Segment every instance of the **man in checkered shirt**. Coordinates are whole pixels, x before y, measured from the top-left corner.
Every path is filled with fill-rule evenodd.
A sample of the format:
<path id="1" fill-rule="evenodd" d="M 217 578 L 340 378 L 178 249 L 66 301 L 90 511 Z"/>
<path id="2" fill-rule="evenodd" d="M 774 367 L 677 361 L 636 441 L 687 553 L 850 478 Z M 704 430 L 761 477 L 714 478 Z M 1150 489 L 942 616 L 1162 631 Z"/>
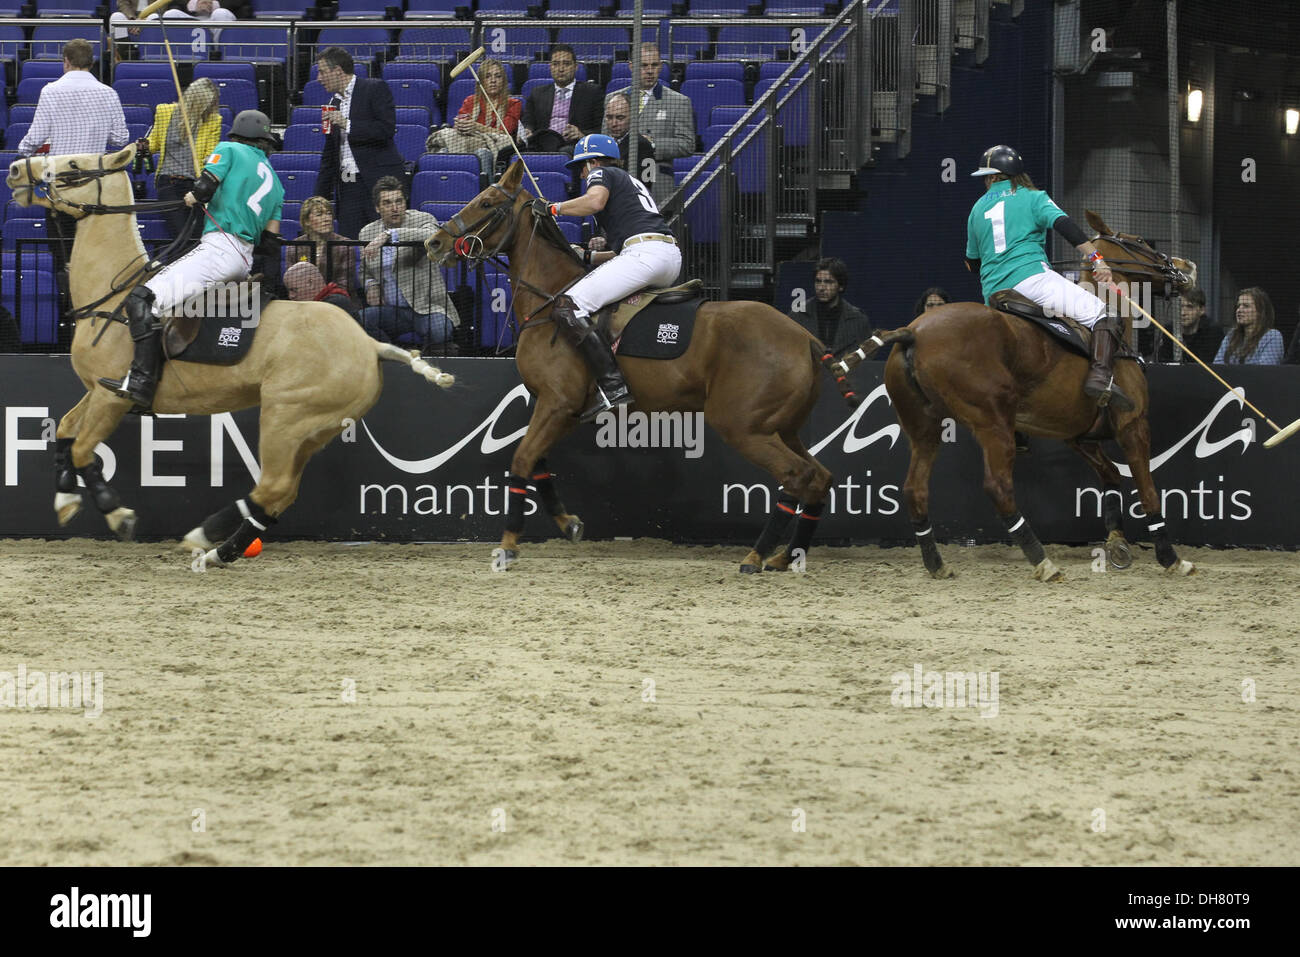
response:
<path id="1" fill-rule="evenodd" d="M 18 147 L 19 156 L 30 156 L 46 145 L 50 155 L 98 153 L 123 148 L 131 140 L 120 100 L 116 91 L 97 80 L 90 72 L 94 59 L 93 47 L 86 39 L 71 39 L 63 48 L 63 75 L 42 89 L 31 126 Z M 76 219 L 70 215 L 47 208 L 46 217 L 49 236 L 57 241 L 51 244 L 63 313 L 68 309 L 66 268 L 76 231 Z"/>

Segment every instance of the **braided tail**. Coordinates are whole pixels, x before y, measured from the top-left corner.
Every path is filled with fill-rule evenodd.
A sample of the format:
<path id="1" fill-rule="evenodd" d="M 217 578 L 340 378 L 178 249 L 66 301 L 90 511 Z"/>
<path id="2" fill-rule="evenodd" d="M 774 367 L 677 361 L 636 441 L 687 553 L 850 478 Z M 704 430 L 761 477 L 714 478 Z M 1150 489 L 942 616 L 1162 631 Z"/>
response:
<path id="1" fill-rule="evenodd" d="M 847 376 L 857 365 L 873 356 L 879 348 L 898 342 L 909 345 L 915 342 L 915 335 L 912 329 L 905 327 L 881 333 L 876 333 L 845 354 L 841 359 L 835 360 L 832 353 L 828 351 L 822 356 L 821 362 L 833 378 L 849 406 L 855 409 L 863 399 L 852 388 Z"/>

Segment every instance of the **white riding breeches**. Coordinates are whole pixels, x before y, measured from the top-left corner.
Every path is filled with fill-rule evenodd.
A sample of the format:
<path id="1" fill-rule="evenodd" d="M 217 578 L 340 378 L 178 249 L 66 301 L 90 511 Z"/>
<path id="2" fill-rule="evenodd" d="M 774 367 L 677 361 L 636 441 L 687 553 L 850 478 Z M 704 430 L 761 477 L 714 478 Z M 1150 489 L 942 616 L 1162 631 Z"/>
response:
<path id="1" fill-rule="evenodd" d="M 1107 315 L 1106 303 L 1086 290 L 1045 267 L 1045 271 L 1021 281 L 1014 287 L 1017 292 L 1042 306 L 1049 317 L 1058 316 L 1069 316 L 1090 329 L 1098 321 Z"/>
<path id="2" fill-rule="evenodd" d="M 675 244 L 651 240 L 626 245 L 619 254 L 593 270 L 566 291 L 576 305 L 576 316 L 589 315 L 605 305 L 623 298 L 647 286 L 666 287 L 675 281 L 681 269 L 681 252 Z"/>
<path id="3" fill-rule="evenodd" d="M 153 310 L 156 315 L 160 316 L 213 283 L 246 279 L 250 272 L 252 261 L 252 245 L 234 235 L 215 230 L 204 234 L 199 244 L 183 256 L 167 266 L 145 284 L 155 295 Z"/>

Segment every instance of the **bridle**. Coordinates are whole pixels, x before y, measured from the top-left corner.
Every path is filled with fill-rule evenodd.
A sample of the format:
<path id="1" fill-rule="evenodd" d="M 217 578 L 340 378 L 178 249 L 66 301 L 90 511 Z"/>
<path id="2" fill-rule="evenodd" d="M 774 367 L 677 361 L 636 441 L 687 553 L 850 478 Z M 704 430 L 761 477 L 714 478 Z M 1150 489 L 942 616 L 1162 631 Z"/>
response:
<path id="1" fill-rule="evenodd" d="M 103 204 L 104 179 L 113 174 L 127 172 L 131 160 L 118 166 L 104 166 L 104 155 L 99 155 L 97 168 L 81 168 L 74 159 L 69 161 L 68 168 L 49 176 L 45 173 L 37 175 L 33 169 L 31 156 L 25 157 L 24 163 L 29 183 L 19 187 L 27 189 L 32 197 L 43 199 L 80 212 L 84 215 L 122 215 L 148 211 L 167 211 L 185 206 L 183 200 L 149 200 L 122 205 Z M 70 311 L 67 317 L 74 322 L 87 317 L 121 319 L 121 305 L 111 313 L 95 309 L 115 296 L 133 287 L 144 277 L 169 260 L 189 238 L 187 228 L 161 251 L 157 261 L 146 255 L 143 262 L 133 268 L 129 266 L 111 281 L 109 291 L 98 299 Z M 82 202 L 66 198 L 61 191 L 78 188 L 92 182 L 96 184 L 96 202 Z M 58 241 L 64 241 L 59 220 L 54 218 Z M 99 337 L 108 328 L 107 322 Z"/>
<path id="2" fill-rule="evenodd" d="M 487 210 L 475 221 L 467 222 L 464 216 L 465 211 L 478 203 L 472 203 L 442 224 L 442 229 L 452 240 L 452 252 L 475 267 L 491 260 L 508 272 L 508 264 L 502 257 L 502 251 L 512 246 L 520 225 L 522 208 L 545 202 L 528 196 L 521 184 L 512 191 L 495 182 L 489 188 L 501 192 L 506 201 Z M 553 293 L 541 289 L 523 279 L 512 279 L 541 299 L 543 303 L 530 314 L 516 321 L 513 310 L 510 315 L 518 333 L 528 323 L 536 325 L 550 320 L 551 316 L 539 317 L 572 283 Z M 548 213 L 538 213 L 535 208 L 528 240 L 528 247 L 541 230 L 541 236 L 577 260 L 567 242 L 554 226 Z M 505 227 L 501 238 L 490 251 L 485 251 L 484 235 L 491 235 L 504 221 Z M 543 222 L 551 224 L 551 231 L 541 227 Z M 520 203 L 521 196 L 529 199 L 529 203 Z M 548 235 L 553 230 L 556 236 Z M 526 254 L 527 247 L 520 252 Z"/>
<path id="3" fill-rule="evenodd" d="M 1143 258 L 1119 258 L 1105 257 L 1106 264 L 1112 267 L 1119 267 L 1119 272 L 1127 272 L 1121 267 L 1136 266 L 1160 277 L 1165 283 L 1164 295 L 1170 295 L 1172 290 L 1190 285 L 1192 278 L 1176 266 L 1171 257 L 1157 250 L 1140 237 L 1116 234 L 1098 236 L 1093 241 L 1106 243 L 1120 247 L 1127 255 Z M 1078 259 L 1064 262 L 1057 262 L 1052 265 L 1078 268 Z"/>

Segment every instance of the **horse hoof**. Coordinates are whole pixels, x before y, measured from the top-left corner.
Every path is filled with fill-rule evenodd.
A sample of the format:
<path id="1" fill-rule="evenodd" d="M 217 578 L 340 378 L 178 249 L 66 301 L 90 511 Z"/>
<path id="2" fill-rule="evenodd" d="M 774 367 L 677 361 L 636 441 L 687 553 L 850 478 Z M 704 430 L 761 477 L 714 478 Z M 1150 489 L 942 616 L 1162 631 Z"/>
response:
<path id="1" fill-rule="evenodd" d="M 763 570 L 760 566 L 753 564 L 742 564 L 739 569 L 740 574 L 752 574 L 759 573 Z"/>
<path id="2" fill-rule="evenodd" d="M 1049 558 L 1045 558 L 1035 567 L 1033 577 L 1037 580 L 1047 583 L 1056 583 L 1063 582 L 1065 578 L 1064 574 Z"/>
<path id="3" fill-rule="evenodd" d="M 1189 576 L 1196 573 L 1197 570 L 1194 564 L 1186 560 L 1179 559 L 1165 569 L 1167 573 L 1183 576 Z"/>
<path id="4" fill-rule="evenodd" d="M 770 560 L 763 568 L 763 572 L 787 572 L 789 568 L 788 560 L 783 556 L 779 558 Z"/>
<path id="5" fill-rule="evenodd" d="M 1118 570 L 1126 570 L 1132 565 L 1132 556 L 1130 547 L 1126 540 L 1121 537 L 1108 540 L 1105 547 L 1108 561 L 1112 567 Z"/>
<path id="6" fill-rule="evenodd" d="M 81 494 L 75 493 L 57 492 L 54 505 L 59 526 L 65 526 L 81 511 L 83 500 Z"/>
<path id="7" fill-rule="evenodd" d="M 570 543 L 577 543 L 583 540 L 585 529 L 585 525 L 579 517 L 575 516 L 571 516 L 570 520 L 566 525 L 563 531 L 564 536 Z"/>
<path id="8" fill-rule="evenodd" d="M 202 572 L 210 568 L 228 568 L 227 563 L 222 560 L 218 554 L 217 549 L 212 548 L 203 553 L 195 562 L 192 566 L 193 570 Z"/>
<path id="9" fill-rule="evenodd" d="M 192 553 L 195 550 L 206 552 L 214 547 L 214 543 L 211 542 L 203 531 L 202 526 L 198 526 L 187 533 L 178 546 Z"/>
<path id="10" fill-rule="evenodd" d="M 123 541 L 133 541 L 138 519 L 136 514 L 133 510 L 123 507 L 118 507 L 104 516 L 110 529 Z"/>
<path id="11" fill-rule="evenodd" d="M 492 550 L 490 567 L 493 572 L 505 572 L 518 558 L 518 550 L 498 548 Z"/>
<path id="12" fill-rule="evenodd" d="M 938 569 L 930 571 L 930 574 L 933 579 L 940 580 L 948 579 L 956 577 L 955 573 L 950 567 L 945 565 L 940 566 Z"/>

